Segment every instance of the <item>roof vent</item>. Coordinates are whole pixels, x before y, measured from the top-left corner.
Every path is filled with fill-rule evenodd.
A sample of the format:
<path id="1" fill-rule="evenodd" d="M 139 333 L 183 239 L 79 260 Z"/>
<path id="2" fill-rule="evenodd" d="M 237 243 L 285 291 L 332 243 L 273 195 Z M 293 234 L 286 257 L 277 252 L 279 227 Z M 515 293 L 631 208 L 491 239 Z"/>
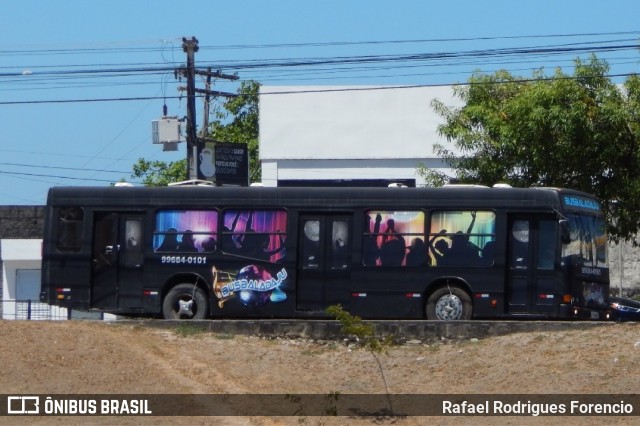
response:
<path id="1" fill-rule="evenodd" d="M 215 186 L 213 182 L 209 181 L 196 179 L 195 179 L 183 181 L 178 182 L 168 183 L 168 186 Z"/>
<path id="2" fill-rule="evenodd" d="M 443 187 L 454 188 L 454 187 L 463 188 L 488 188 L 488 187 L 484 185 L 472 184 L 444 184 Z"/>

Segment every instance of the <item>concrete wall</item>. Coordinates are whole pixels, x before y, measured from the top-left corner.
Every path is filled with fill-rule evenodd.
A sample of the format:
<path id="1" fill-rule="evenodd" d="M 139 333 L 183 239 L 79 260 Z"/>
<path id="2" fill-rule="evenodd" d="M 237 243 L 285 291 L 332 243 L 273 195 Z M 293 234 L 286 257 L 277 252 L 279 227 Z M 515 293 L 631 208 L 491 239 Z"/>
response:
<path id="1" fill-rule="evenodd" d="M 0 206 L 0 239 L 9 238 L 35 239 L 43 238 L 44 226 L 44 206 Z"/>
<path id="2" fill-rule="evenodd" d="M 634 247 L 632 242 L 618 244 L 609 244 L 608 251 L 611 286 L 611 294 L 617 296 L 621 293 L 623 297 L 634 296 L 640 296 L 640 247 Z"/>

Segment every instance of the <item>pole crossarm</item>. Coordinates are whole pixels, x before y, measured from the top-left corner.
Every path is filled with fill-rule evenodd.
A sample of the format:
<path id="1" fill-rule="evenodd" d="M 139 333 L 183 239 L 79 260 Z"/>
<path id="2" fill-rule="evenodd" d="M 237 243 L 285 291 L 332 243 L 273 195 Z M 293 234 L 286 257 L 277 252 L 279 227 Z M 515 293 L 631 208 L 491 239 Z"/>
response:
<path id="1" fill-rule="evenodd" d="M 236 75 L 228 74 L 224 74 L 219 71 L 200 70 L 196 69 L 194 74 L 196 74 L 208 77 L 225 79 L 230 80 L 237 80 L 240 78 Z"/>
<path id="2" fill-rule="evenodd" d="M 194 91 L 195 93 L 208 95 L 213 96 L 217 96 L 233 98 L 237 97 L 240 95 L 233 93 L 210 90 L 195 88 Z M 177 88 L 180 91 L 186 91 L 189 89 L 185 86 L 181 86 Z"/>

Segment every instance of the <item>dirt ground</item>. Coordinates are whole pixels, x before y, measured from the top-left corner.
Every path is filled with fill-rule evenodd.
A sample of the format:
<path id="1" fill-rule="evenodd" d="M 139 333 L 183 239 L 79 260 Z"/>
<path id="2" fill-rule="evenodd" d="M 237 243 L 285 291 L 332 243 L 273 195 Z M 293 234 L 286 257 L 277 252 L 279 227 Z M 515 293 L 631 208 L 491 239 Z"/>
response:
<path id="1" fill-rule="evenodd" d="M 255 394 L 328 394 L 332 392 L 347 394 L 383 394 L 386 390 L 378 365 L 369 351 L 348 346 L 344 341 L 312 341 L 221 335 L 184 329 L 177 331 L 94 321 L 0 321 L 0 389 L 2 394 Z M 393 347 L 379 356 L 389 393 L 397 394 L 608 394 L 640 394 L 640 325 L 629 323 L 608 327 L 574 331 L 520 333 L 478 340 L 419 342 Z M 601 424 L 605 423 L 634 424 L 639 417 L 598 418 L 578 417 L 417 417 L 397 418 L 293 417 L 116 417 L 0 418 L 2 424 L 207 424 L 252 425 L 379 424 L 415 425 L 424 424 Z"/>

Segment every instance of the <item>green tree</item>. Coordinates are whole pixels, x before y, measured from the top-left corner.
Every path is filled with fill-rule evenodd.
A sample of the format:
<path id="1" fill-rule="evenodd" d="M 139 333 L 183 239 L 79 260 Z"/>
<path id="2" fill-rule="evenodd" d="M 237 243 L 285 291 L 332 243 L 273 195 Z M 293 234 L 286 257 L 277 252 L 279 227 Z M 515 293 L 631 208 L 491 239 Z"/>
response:
<path id="1" fill-rule="evenodd" d="M 214 113 L 215 120 L 210 124 L 209 136 L 223 142 L 242 143 L 248 145 L 250 178 L 251 182 L 261 181 L 261 172 L 259 158 L 259 94 L 260 84 L 255 81 L 243 81 L 239 88 L 237 97 L 227 99 Z"/>
<path id="2" fill-rule="evenodd" d="M 145 186 L 165 186 L 169 183 L 183 181 L 187 179 L 186 163 L 186 159 L 173 162 L 155 161 L 148 161 L 141 157 L 133 166 L 133 172 L 132 177 L 140 179 Z"/>
<path id="3" fill-rule="evenodd" d="M 503 182 L 519 187 L 542 186 L 568 187 L 592 193 L 600 198 L 609 214 L 609 232 L 613 240 L 633 238 L 640 224 L 640 81 L 637 76 L 628 77 L 622 89 L 606 77 L 609 68 L 606 62 L 593 57 L 587 63 L 576 59 L 573 77 L 558 69 L 552 77 L 546 77 L 541 70 L 528 79 L 516 77 L 505 71 L 499 71 L 491 75 L 476 73 L 470 79 L 468 85 L 455 87 L 455 93 L 466 104 L 458 108 L 449 107 L 436 100 L 432 104 L 436 112 L 444 118 L 445 122 L 438 131 L 462 153 L 458 154 L 441 146 L 436 150 L 455 169 L 460 182 L 490 185 Z"/>

